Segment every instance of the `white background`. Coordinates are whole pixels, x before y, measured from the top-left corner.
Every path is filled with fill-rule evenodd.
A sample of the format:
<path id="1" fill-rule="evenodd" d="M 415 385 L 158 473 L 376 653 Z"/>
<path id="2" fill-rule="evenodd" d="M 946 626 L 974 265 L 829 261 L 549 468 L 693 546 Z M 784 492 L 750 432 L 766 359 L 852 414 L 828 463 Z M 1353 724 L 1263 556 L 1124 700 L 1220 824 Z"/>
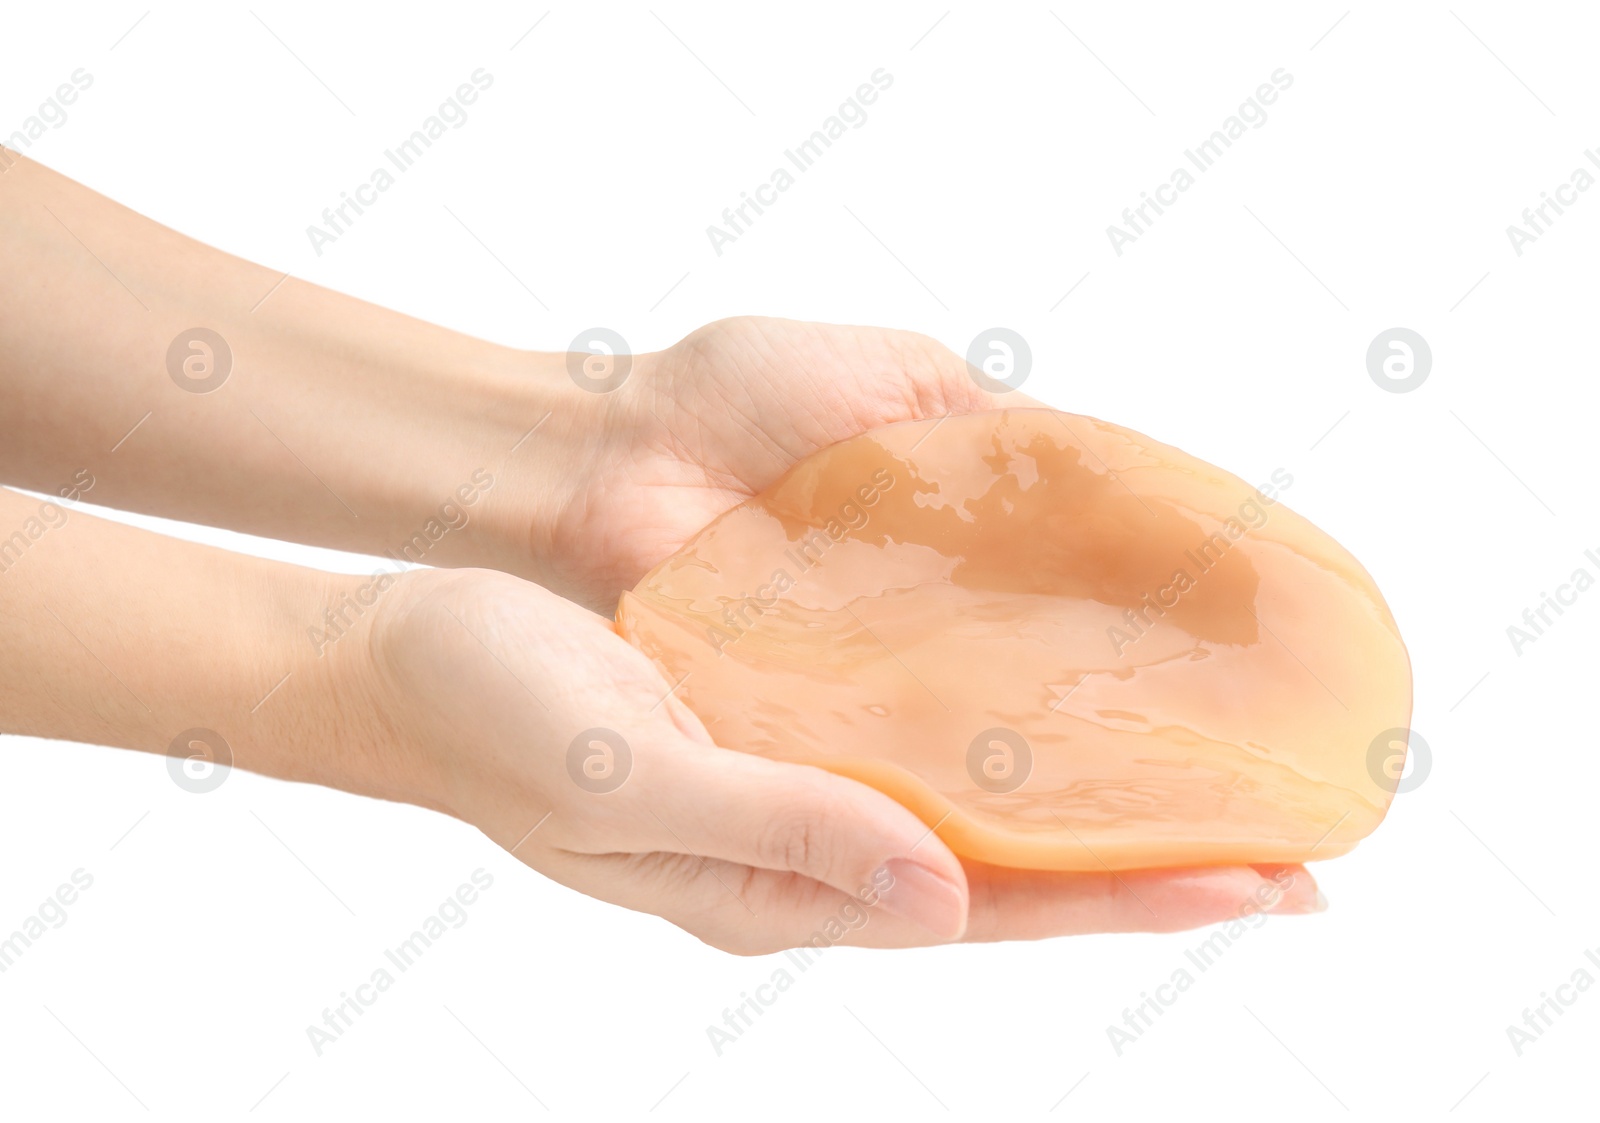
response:
<path id="1" fill-rule="evenodd" d="M 1147 432 L 1254 481 L 1283 466 L 1296 478 L 1285 499 L 1355 552 L 1386 594 L 1413 653 L 1417 730 L 1432 748 L 1432 772 L 1354 854 L 1316 867 L 1332 910 L 1253 930 L 1120 1057 L 1105 1029 L 1174 971 L 1204 934 L 1102 937 L 892 953 L 833 950 L 719 1058 L 705 1031 L 779 964 L 724 956 L 657 920 L 594 902 L 540 879 L 466 827 L 430 813 L 237 773 L 203 798 L 178 789 L 160 757 L 9 738 L 0 743 L 0 928 L 8 932 L 80 866 L 95 884 L 0 981 L 0 1115 L 13 1119 L 142 1117 L 457 1118 L 656 1114 L 696 1119 L 1059 1115 L 1085 1117 L 1481 1118 L 1590 1112 L 1600 990 L 1587 992 L 1519 1058 L 1505 1032 L 1600 947 L 1594 870 L 1596 591 L 1518 656 L 1505 630 L 1600 547 L 1591 488 L 1594 269 L 1600 190 L 1589 192 L 1519 257 L 1505 231 L 1600 146 L 1593 26 L 1574 8 L 1400 5 L 1125 6 L 761 5 L 355 6 L 260 0 L 259 7 L 29 4 L 6 12 L 0 132 L 7 135 L 80 66 L 94 84 L 27 154 L 170 226 L 271 267 L 511 345 L 563 351 L 582 328 L 609 324 L 646 351 L 718 317 L 745 312 L 917 328 L 962 351 L 980 329 L 1005 324 L 1032 344 L 1031 394 Z M 470 114 L 319 259 L 304 231 L 479 66 L 495 77 Z M 320 1058 L 305 1030 L 479 866 L 495 884 L 433 950 Z M 719 258 L 704 231 L 880 66 L 895 82 L 854 129 Z M 1119 258 L 1105 229 L 1281 66 L 1295 81 L 1253 130 Z M 1385 393 L 1365 370 L 1368 342 L 1398 324 L 1428 339 L 1435 365 L 1419 390 Z M 180 535 L 355 572 L 369 560 L 134 518 Z"/>

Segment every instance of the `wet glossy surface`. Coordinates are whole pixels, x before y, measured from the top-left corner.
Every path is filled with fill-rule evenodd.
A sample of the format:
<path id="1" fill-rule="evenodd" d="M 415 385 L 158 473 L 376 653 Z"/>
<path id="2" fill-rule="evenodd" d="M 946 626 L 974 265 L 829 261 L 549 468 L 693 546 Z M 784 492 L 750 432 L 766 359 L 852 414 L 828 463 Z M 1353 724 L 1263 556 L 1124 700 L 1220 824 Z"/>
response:
<path id="1" fill-rule="evenodd" d="M 1388 609 L 1365 570 L 1339 545 L 1275 498 L 1294 482 L 1282 469 L 1257 487 L 1149 438 L 1091 418 L 1032 408 L 896 425 L 838 444 L 803 461 L 772 488 L 720 518 L 622 598 L 617 630 L 655 660 L 721 746 L 842 772 L 880 789 L 912 809 L 959 854 L 1000 865 L 1075 870 L 1315 860 L 1343 853 L 1381 822 L 1395 783 L 1368 769 L 1368 747 L 1379 733 L 1409 723 L 1410 664 Z"/>

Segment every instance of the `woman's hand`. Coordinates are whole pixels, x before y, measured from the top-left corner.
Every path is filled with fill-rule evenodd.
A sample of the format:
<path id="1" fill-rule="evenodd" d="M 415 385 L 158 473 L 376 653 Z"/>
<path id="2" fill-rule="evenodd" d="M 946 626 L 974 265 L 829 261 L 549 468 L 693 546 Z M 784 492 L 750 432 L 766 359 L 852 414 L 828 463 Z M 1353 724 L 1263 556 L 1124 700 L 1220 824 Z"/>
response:
<path id="1" fill-rule="evenodd" d="M 597 443 L 581 479 L 572 482 L 564 502 L 541 523 L 543 534 L 533 549 L 547 556 L 540 576 L 550 586 L 609 616 L 620 594 L 718 515 L 772 483 L 801 457 L 881 425 L 1000 407 L 1002 400 L 977 386 L 964 359 L 928 337 L 903 331 L 742 317 L 709 324 L 662 352 L 633 357 L 634 369 L 618 389 L 596 397 L 598 413 L 587 425 Z M 1037 405 L 1021 394 L 1009 393 L 1003 404 Z"/>
<path id="2" fill-rule="evenodd" d="M 519 350 L 475 340 L 229 256 L 152 222 L 21 156 L 0 181 L 0 237 L 12 267 L 0 274 L 0 401 L 17 417 L 0 446 L 0 482 L 57 494 L 65 481 L 92 478 L 95 503 L 295 541 L 449 567 L 488 567 L 518 574 L 609 615 L 621 594 L 717 515 L 771 483 L 802 456 L 879 425 L 994 407 L 1001 403 L 973 382 L 964 360 L 931 339 L 913 333 L 743 317 L 711 324 L 661 352 L 633 355 L 627 378 L 606 394 L 569 375 L 577 355 Z M 1010 392 L 1006 404 L 1034 404 Z"/>
<path id="3" fill-rule="evenodd" d="M 665 917 L 715 946 L 743 953 L 807 943 L 923 944 L 956 939 L 1029 938 L 1069 932 L 1183 928 L 1280 902 L 1280 910 L 1312 908 L 1315 888 L 1302 870 L 1287 871 L 1281 885 L 1246 869 L 1086 876 L 1019 873 L 963 865 L 922 822 L 888 797 L 842 776 L 715 747 L 647 658 L 616 635 L 607 621 L 543 589 L 496 570 L 424 570 L 374 578 L 332 575 L 171 539 L 0 489 L 0 525 L 17 526 L 0 593 L 0 730 L 189 756 L 201 741 L 208 757 L 271 775 L 429 807 L 471 822 L 532 867 L 589 895 Z"/>
<path id="4" fill-rule="evenodd" d="M 886 947 L 1108 931 L 1167 931 L 1268 911 L 1314 911 L 1317 888 L 1303 868 L 1260 872 L 1247 868 L 1083 875 L 1003 870 L 961 861 L 911 812 L 871 788 L 813 767 L 777 762 L 716 747 L 649 660 L 615 634 L 607 621 L 536 586 L 491 570 L 413 571 L 385 595 L 370 637 L 374 679 L 366 690 L 387 718 L 389 755 L 407 763 L 398 773 L 421 785 L 407 797 L 465 819 L 536 870 L 586 894 L 663 917 L 715 947 L 745 955 L 837 943 Z"/>

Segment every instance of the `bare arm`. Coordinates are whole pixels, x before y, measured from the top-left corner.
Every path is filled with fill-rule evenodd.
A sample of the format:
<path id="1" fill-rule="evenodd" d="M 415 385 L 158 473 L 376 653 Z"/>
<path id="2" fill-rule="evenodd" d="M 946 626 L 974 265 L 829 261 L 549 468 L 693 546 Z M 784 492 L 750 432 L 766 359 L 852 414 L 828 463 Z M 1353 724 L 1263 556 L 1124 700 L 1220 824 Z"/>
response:
<path id="1" fill-rule="evenodd" d="M 443 565 L 484 564 L 533 576 L 540 516 L 566 484 L 590 398 L 567 379 L 562 357 L 522 352 L 481 341 L 304 282 L 199 244 L 15 153 L 0 152 L 0 444 L 0 481 L 56 495 L 71 487 L 95 503 L 308 543 Z M 469 518 L 438 540 L 420 534 L 451 502 Z"/>
<path id="2" fill-rule="evenodd" d="M 380 751 L 385 739 L 368 681 L 365 639 L 371 620 L 355 620 L 339 642 L 318 647 L 308 637 L 328 606 L 355 592 L 363 581 L 217 550 L 95 518 L 63 505 L 0 489 L 0 682 L 0 731 L 229 761 L 174 741 L 183 732 L 200 727 L 221 736 L 234 763 L 267 775 L 398 797 L 401 787 L 383 775 L 398 758 Z"/>

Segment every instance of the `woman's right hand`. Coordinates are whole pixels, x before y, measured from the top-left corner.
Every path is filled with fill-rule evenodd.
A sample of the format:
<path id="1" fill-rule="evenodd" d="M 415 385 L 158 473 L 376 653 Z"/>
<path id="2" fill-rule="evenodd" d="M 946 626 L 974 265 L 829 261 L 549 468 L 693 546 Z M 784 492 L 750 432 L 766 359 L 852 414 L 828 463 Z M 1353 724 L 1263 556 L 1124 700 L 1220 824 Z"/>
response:
<path id="1" fill-rule="evenodd" d="M 1005 870 L 961 861 L 913 813 L 866 785 L 821 770 L 718 748 L 648 658 L 616 635 L 608 621 L 531 583 L 488 570 L 421 570 L 402 575 L 384 596 L 370 636 L 374 699 L 387 718 L 386 751 L 405 763 L 376 787 L 467 820 L 534 869 L 590 896 L 663 917 L 717 948 L 744 955 L 824 942 L 888 947 L 1116 931 L 1170 931 L 1255 913 L 1316 910 L 1316 885 L 1302 867 L 1260 872 L 1245 868 L 1081 874 Z"/>

